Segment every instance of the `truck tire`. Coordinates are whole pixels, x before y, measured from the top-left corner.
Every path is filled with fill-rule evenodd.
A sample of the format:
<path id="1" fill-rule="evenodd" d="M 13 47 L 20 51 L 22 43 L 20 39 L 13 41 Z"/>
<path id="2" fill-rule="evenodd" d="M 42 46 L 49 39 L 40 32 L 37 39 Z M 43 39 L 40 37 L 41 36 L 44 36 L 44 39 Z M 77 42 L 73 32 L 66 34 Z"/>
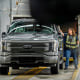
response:
<path id="1" fill-rule="evenodd" d="M 63 69 L 63 61 L 64 63 L 63 58 L 62 56 L 62 62 L 60 64 L 59 68 L 62 69 Z"/>
<path id="2" fill-rule="evenodd" d="M 52 67 L 51 68 L 51 74 L 58 74 L 59 72 L 59 61 L 54 68 L 54 66 Z"/>
<path id="3" fill-rule="evenodd" d="M 63 69 L 63 63 L 60 64 L 60 69 Z"/>
<path id="4" fill-rule="evenodd" d="M 0 74 L 4 75 L 8 75 L 9 69 L 9 67 L 0 67 Z"/>

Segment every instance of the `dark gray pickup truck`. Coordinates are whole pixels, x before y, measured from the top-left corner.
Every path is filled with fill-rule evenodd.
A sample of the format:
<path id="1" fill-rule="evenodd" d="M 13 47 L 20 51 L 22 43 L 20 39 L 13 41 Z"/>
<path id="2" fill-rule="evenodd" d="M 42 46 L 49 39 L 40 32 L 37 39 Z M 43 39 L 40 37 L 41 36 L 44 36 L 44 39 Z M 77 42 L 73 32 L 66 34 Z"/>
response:
<path id="1" fill-rule="evenodd" d="M 9 70 L 9 67 L 12 67 L 14 69 L 18 69 L 20 67 L 31 67 L 46 66 L 51 67 L 50 70 L 51 70 L 51 74 L 56 73 L 60 72 L 59 71 L 59 68 L 63 68 L 63 39 L 61 35 L 58 31 L 58 27 L 55 27 L 53 24 L 49 25 L 43 25 L 39 24 L 33 19 L 21 19 L 13 21 L 9 28 L 7 33 L 3 32 L 2 34 L 2 38 L 0 48 L 1 48 L 0 51 L 0 73 L 3 74 L 7 74 Z"/>

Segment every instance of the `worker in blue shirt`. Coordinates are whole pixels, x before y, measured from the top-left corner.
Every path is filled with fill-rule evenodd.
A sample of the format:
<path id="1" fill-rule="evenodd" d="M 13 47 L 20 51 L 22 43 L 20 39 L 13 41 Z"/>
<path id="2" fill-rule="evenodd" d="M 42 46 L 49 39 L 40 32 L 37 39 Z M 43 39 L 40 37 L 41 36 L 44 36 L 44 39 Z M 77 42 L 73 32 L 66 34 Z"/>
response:
<path id="1" fill-rule="evenodd" d="M 77 56 L 77 47 L 79 47 L 79 41 L 78 37 L 75 32 L 74 28 L 70 28 L 69 27 L 67 36 L 65 36 L 64 35 L 64 34 L 60 28 L 60 31 L 61 33 L 64 37 L 66 37 L 66 41 L 65 45 L 66 49 L 66 59 L 65 66 L 65 70 L 68 69 L 69 61 L 69 57 L 70 59 L 71 53 L 73 55 L 75 68 L 75 69 L 79 68 L 77 67 L 78 63 L 77 59 L 78 61 Z"/>

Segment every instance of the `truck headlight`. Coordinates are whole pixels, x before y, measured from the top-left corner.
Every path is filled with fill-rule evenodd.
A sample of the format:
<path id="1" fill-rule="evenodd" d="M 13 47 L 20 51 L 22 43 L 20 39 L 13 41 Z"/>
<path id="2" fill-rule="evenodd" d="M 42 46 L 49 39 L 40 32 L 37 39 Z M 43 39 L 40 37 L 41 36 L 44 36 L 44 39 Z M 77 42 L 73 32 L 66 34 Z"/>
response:
<path id="1" fill-rule="evenodd" d="M 10 51 L 9 45 L 11 44 L 9 43 L 2 42 L 2 50 L 3 52 L 8 51 Z"/>
<path id="2" fill-rule="evenodd" d="M 54 44 L 54 53 L 56 50 L 56 46 L 57 46 L 55 41 Z"/>
<path id="3" fill-rule="evenodd" d="M 7 51 L 10 51 L 10 43 L 5 44 L 8 46 L 6 46 L 7 48 L 6 47 Z"/>
<path id="4" fill-rule="evenodd" d="M 0 50 L 2 53 L 2 42 L 0 40 Z"/>
<path id="5" fill-rule="evenodd" d="M 2 50 L 3 52 L 7 50 L 6 43 L 4 42 L 2 42 Z"/>
<path id="6" fill-rule="evenodd" d="M 54 52 L 56 52 L 57 54 L 58 50 L 58 43 L 55 39 L 54 42 Z"/>

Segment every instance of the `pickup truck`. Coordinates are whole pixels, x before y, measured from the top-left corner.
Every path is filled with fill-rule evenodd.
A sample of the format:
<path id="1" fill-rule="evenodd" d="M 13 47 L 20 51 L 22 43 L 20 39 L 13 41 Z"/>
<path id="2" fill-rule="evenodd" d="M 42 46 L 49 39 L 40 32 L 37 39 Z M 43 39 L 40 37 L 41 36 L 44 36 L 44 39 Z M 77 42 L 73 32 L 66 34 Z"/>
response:
<path id="1" fill-rule="evenodd" d="M 1 44 L 0 47 L 0 74 L 7 74 L 9 70 L 9 67 L 12 67 L 14 69 L 19 69 L 19 67 L 34 67 L 45 66 L 50 67 L 51 74 L 57 73 L 56 74 L 60 73 L 59 72 L 60 67 L 62 70 L 63 66 L 63 38 L 61 34 L 59 32 L 58 27 L 56 27 L 56 26 L 52 24 L 48 24 L 44 25 L 42 24 L 38 24 L 38 22 L 36 20 L 32 19 L 17 19 L 19 20 L 14 20 L 10 26 L 7 32 L 2 32 L 2 38 L 0 44 Z"/>

